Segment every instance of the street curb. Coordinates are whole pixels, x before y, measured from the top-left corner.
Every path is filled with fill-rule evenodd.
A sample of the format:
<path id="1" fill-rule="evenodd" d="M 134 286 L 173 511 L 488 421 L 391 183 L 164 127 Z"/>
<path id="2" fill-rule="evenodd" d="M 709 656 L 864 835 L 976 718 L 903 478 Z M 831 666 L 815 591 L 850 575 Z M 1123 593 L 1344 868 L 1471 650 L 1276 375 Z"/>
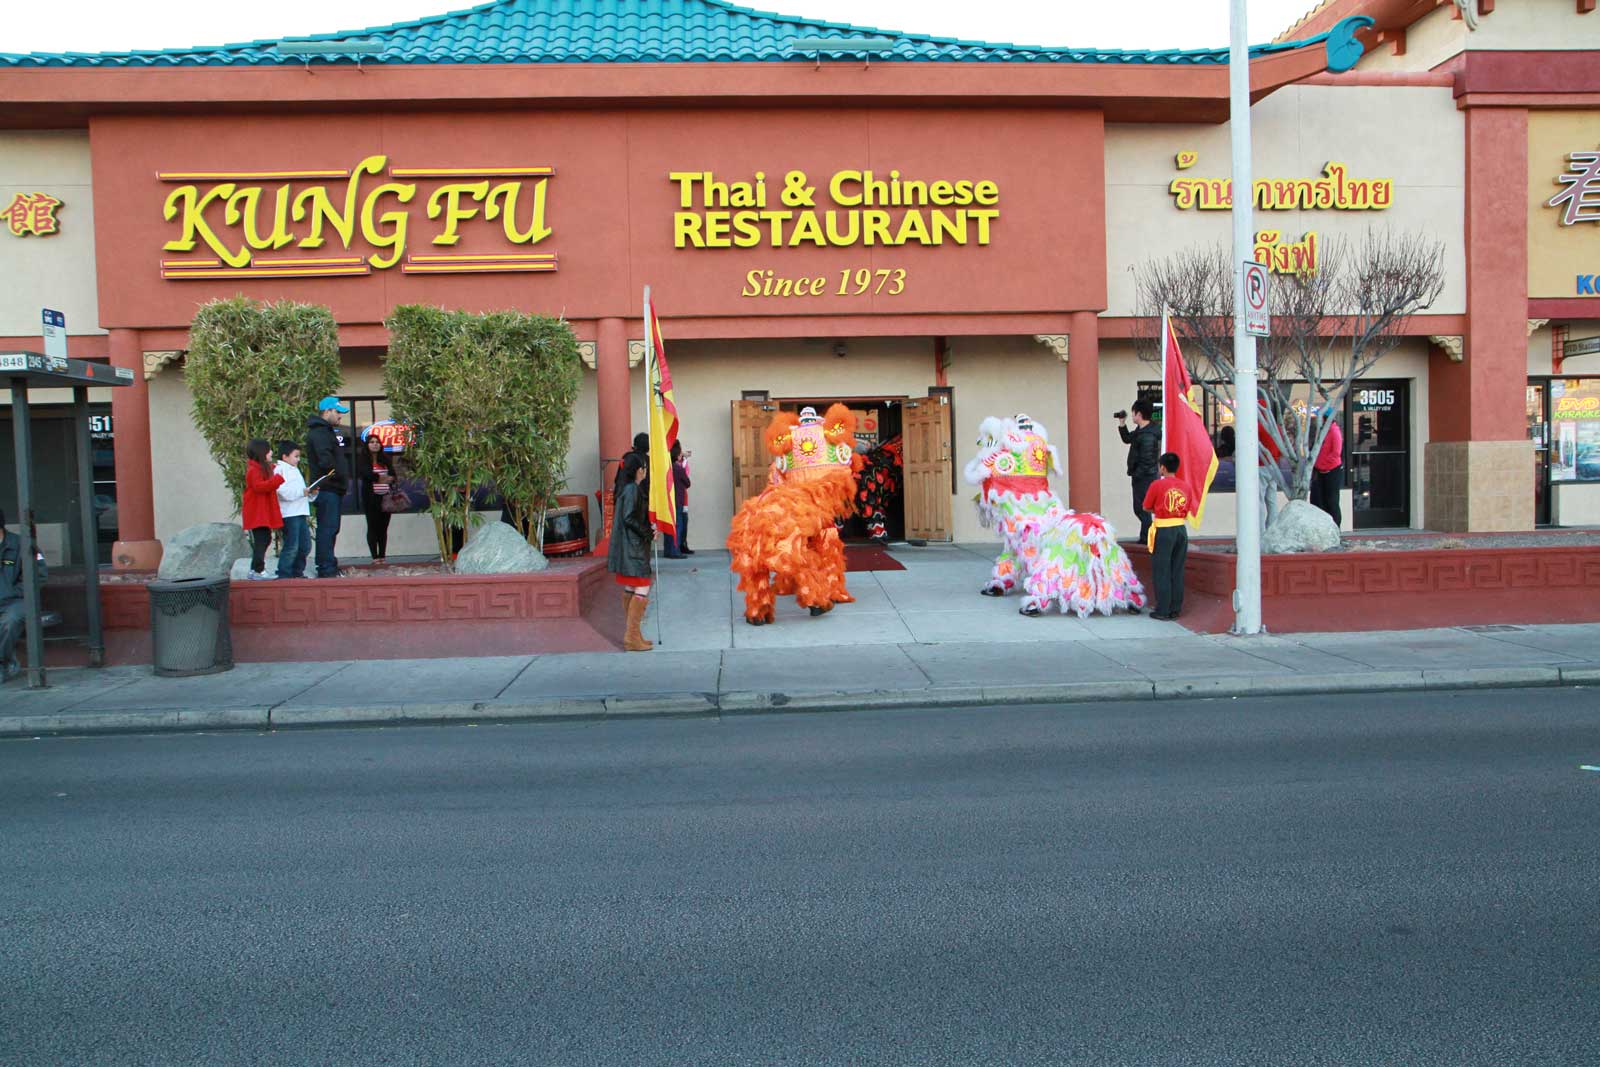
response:
<path id="1" fill-rule="evenodd" d="M 563 697 L 513 702 L 450 702 L 316 707 L 291 706 L 220 709 L 163 709 L 0 716 L 0 737 L 294 728 L 460 722 L 571 722 L 649 718 L 677 718 L 929 708 L 971 708 L 1313 694 L 1427 690 L 1432 691 L 1600 684 L 1600 666 L 1538 666 L 1374 671 L 1300 675 L 1275 673 L 1227 675 L 1186 679 L 1141 679 L 1006 686 L 945 686 L 900 690 L 841 690 L 793 693 L 748 691 L 595 697 Z"/>
<path id="2" fill-rule="evenodd" d="M 1216 676 L 1184 680 L 1158 680 L 1154 683 L 1156 700 L 1189 698 L 1258 696 L 1269 695 L 1303 695 L 1321 693 L 1418 690 L 1427 688 L 1424 672 L 1420 671 L 1371 671 L 1363 673 L 1316 674 L 1261 674 Z"/>

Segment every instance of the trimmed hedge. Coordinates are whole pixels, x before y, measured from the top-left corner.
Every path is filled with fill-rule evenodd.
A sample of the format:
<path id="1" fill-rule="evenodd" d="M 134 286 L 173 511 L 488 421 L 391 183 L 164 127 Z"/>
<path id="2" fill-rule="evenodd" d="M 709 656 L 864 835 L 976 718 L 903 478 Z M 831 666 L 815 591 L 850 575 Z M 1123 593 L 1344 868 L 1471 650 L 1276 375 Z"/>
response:
<path id="1" fill-rule="evenodd" d="M 240 296 L 203 305 L 193 320 L 183 374 L 193 398 L 193 417 L 222 473 L 237 511 L 243 491 L 246 443 L 256 437 L 276 444 L 279 439 L 303 440 L 307 422 L 321 396 L 337 393 L 342 379 L 336 320 L 328 307 L 288 302 L 265 304 Z"/>
<path id="2" fill-rule="evenodd" d="M 412 469 L 430 488 L 433 514 L 439 527 L 442 558 L 448 556 L 447 529 L 467 530 L 471 517 L 471 487 L 492 485 L 508 507 L 517 526 L 532 543 L 542 536 L 544 508 L 565 485 L 565 466 L 581 372 L 576 339 L 565 320 L 508 311 L 479 314 L 418 305 L 397 306 L 386 321 L 391 341 L 385 364 L 385 387 L 394 417 L 414 429 L 414 443 L 408 451 Z"/>

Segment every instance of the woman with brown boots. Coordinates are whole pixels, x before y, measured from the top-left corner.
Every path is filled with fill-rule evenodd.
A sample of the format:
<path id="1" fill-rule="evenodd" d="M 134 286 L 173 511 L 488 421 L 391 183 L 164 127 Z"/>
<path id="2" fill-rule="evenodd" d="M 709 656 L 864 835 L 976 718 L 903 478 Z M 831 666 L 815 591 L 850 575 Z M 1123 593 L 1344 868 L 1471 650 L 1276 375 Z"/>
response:
<path id="1" fill-rule="evenodd" d="M 619 472 L 616 484 L 614 523 L 608 551 L 608 568 L 622 588 L 626 625 L 623 647 L 627 651 L 643 651 L 653 649 L 653 643 L 643 638 L 641 627 L 647 610 L 652 578 L 650 554 L 654 535 L 648 516 L 648 457 L 638 452 L 629 452 Z"/>

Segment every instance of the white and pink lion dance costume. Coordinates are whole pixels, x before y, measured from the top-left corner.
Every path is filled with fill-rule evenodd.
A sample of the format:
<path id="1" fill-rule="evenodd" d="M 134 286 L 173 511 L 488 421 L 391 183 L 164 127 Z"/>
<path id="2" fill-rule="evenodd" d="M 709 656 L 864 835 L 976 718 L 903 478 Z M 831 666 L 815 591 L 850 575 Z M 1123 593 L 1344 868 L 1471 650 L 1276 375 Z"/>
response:
<path id="1" fill-rule="evenodd" d="M 1007 419 L 988 417 L 979 426 L 978 454 L 965 466 L 966 481 L 981 488 L 976 501 L 981 525 L 999 531 L 1004 545 L 982 594 L 1002 597 L 1020 585 L 1024 593 L 1020 614 L 1038 616 L 1056 602 L 1064 614 L 1070 611 L 1083 618 L 1096 611 L 1109 615 L 1118 609 L 1137 611 L 1146 605 L 1145 593 L 1109 523 L 1098 514 L 1074 512 L 1049 488 L 1049 472 L 1060 473 L 1058 454 L 1043 432 L 1026 414 Z"/>

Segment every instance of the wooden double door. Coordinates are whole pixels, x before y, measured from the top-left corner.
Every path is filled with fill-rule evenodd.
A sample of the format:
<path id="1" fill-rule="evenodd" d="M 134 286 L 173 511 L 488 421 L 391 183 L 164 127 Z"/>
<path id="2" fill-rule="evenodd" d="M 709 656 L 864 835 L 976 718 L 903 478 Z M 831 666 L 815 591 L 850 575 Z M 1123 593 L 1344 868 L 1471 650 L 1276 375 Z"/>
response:
<path id="1" fill-rule="evenodd" d="M 939 392 L 923 397 L 855 397 L 796 400 L 733 400 L 731 414 L 733 467 L 732 478 L 735 512 L 747 499 L 760 493 L 767 485 L 771 458 L 764 447 L 763 432 L 778 411 L 809 405 L 821 410 L 836 401 L 853 406 L 864 402 L 897 404 L 900 408 L 904 482 L 904 522 L 907 539 L 943 541 L 952 540 L 952 503 L 955 490 L 953 462 L 951 404 L 949 393 Z"/>

